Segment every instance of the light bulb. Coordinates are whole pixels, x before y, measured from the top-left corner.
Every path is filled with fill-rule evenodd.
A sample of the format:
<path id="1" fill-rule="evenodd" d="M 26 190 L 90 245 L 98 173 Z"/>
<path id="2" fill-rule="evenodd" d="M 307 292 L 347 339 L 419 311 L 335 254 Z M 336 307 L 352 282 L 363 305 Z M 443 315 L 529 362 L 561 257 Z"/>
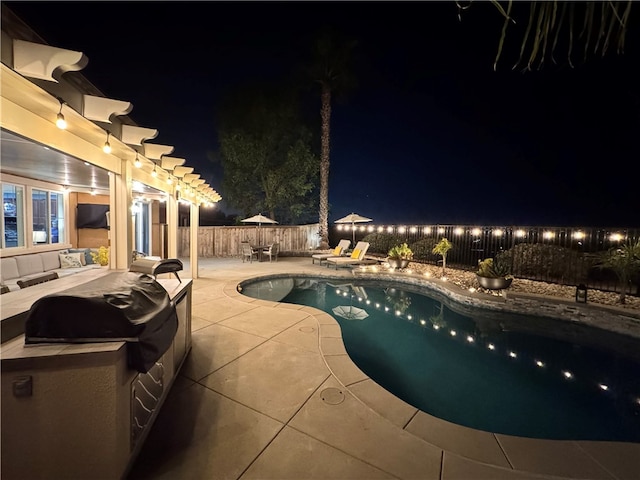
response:
<path id="1" fill-rule="evenodd" d="M 137 152 L 136 154 L 136 158 L 134 162 L 134 166 L 137 168 L 141 168 L 142 164 L 139 158 Z"/>
<path id="2" fill-rule="evenodd" d="M 107 134 L 107 138 L 105 143 L 103 146 L 103 152 L 107 154 L 110 154 L 111 152 L 111 147 L 109 141 L 109 137 L 110 133 L 108 131 Z"/>
<path id="3" fill-rule="evenodd" d="M 57 114 L 56 125 L 58 128 L 63 130 L 67 128 L 67 123 L 62 113 L 59 113 Z"/>
<path id="4" fill-rule="evenodd" d="M 63 130 L 67 128 L 67 123 L 63 114 L 62 115 L 62 110 L 64 103 L 64 101 L 59 97 L 58 96 L 58 100 L 60 103 L 60 109 L 56 119 L 56 125 L 59 129 L 63 129 Z"/>

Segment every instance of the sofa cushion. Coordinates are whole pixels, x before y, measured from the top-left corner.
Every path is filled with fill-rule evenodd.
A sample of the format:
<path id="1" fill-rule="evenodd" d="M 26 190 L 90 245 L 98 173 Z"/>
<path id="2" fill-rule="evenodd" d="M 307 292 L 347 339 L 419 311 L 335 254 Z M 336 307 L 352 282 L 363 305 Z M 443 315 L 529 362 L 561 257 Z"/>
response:
<path id="1" fill-rule="evenodd" d="M 53 251 L 49 252 L 44 252 L 39 254 L 42 260 L 43 268 L 45 272 L 52 270 L 58 269 L 60 268 L 59 251 Z"/>
<path id="2" fill-rule="evenodd" d="M 17 264 L 15 257 L 9 257 L 0 259 L 0 272 L 2 280 L 2 283 L 6 283 L 8 280 L 17 279 L 20 277 Z"/>
<path id="3" fill-rule="evenodd" d="M 40 256 L 36 254 L 31 254 L 29 255 L 23 255 L 15 257 L 20 275 L 20 277 L 24 277 L 30 275 L 44 272 L 42 260 Z"/>

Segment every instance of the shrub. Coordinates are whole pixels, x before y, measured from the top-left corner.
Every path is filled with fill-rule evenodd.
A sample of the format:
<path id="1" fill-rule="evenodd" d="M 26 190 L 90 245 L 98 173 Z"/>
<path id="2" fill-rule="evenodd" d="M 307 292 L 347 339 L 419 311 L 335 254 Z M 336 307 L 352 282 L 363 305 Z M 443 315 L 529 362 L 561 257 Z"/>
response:
<path id="1" fill-rule="evenodd" d="M 365 236 L 363 241 L 370 243 L 368 252 L 373 253 L 386 254 L 393 247 L 406 241 L 407 240 L 397 235 L 385 233 L 372 233 Z"/>
<path id="2" fill-rule="evenodd" d="M 413 243 L 410 247 L 413 252 L 413 260 L 423 261 L 430 260 L 435 261 L 436 255 L 431 252 L 437 243 L 435 239 L 423 239 Z"/>
<path id="3" fill-rule="evenodd" d="M 572 250 L 568 248 L 552 245 L 522 243 L 516 245 L 510 249 L 500 254 L 512 267 L 513 274 L 519 277 L 542 278 L 559 281 L 563 283 L 567 282 L 571 283 L 576 280 L 581 281 L 587 277 L 588 271 L 592 264 L 583 253 Z"/>

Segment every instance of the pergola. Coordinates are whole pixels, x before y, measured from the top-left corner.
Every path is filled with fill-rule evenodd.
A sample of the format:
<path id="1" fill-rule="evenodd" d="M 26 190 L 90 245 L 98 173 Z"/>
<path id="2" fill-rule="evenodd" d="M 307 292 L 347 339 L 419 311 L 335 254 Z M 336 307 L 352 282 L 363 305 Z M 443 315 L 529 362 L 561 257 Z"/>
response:
<path id="1" fill-rule="evenodd" d="M 21 39 L 24 25 L 13 29 L 10 12 L 3 8 L 3 43 L 8 35 L 12 43 L 9 49 L 4 48 L 0 76 L 0 140 L 2 160 L 0 170 L 4 182 L 8 178 L 24 178 L 45 182 L 62 192 L 69 191 L 98 193 L 109 196 L 110 224 L 109 238 L 111 250 L 110 269 L 128 269 L 134 244 L 131 210 L 135 196 L 142 194 L 152 199 L 165 202 L 168 231 L 166 257 L 177 257 L 178 202 L 190 203 L 191 247 L 190 263 L 192 278 L 197 278 L 197 245 L 198 209 L 222 200 L 220 196 L 184 159 L 170 156 L 175 147 L 147 142 L 159 135 L 156 129 L 137 126 L 128 115 L 134 109 L 131 102 L 107 98 L 79 72 L 89 61 L 83 53 Z M 62 119 L 66 125 L 62 128 L 57 121 Z M 105 143 L 109 143 L 110 151 L 104 151 Z"/>

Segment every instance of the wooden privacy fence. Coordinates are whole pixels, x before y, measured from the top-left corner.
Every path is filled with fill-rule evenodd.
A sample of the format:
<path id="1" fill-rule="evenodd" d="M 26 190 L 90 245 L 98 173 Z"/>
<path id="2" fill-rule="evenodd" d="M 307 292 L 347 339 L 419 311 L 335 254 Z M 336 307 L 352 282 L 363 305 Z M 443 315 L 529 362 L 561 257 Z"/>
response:
<path id="1" fill-rule="evenodd" d="M 198 257 L 220 257 L 241 256 L 240 242 L 247 241 L 253 244 L 267 245 L 275 242 L 279 243 L 280 255 L 294 254 L 298 255 L 319 247 L 319 224 L 315 224 L 296 226 L 285 226 L 270 224 L 258 226 L 254 225 L 238 226 L 207 226 L 199 227 L 198 234 Z M 178 256 L 182 258 L 190 256 L 190 227 L 178 227 Z"/>

